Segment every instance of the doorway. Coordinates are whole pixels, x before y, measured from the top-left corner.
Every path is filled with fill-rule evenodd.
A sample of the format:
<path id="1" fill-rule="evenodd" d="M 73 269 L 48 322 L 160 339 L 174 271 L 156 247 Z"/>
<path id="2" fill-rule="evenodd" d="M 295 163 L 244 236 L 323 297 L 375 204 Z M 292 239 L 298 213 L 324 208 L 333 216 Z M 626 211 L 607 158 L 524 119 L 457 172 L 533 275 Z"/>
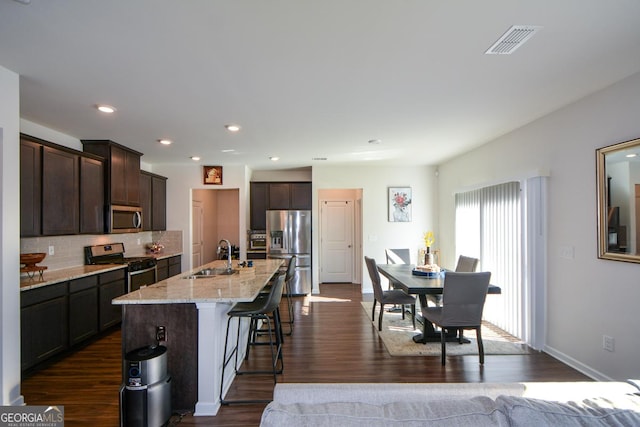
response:
<path id="1" fill-rule="evenodd" d="M 319 223 L 320 227 L 319 260 L 320 269 L 319 278 L 321 283 L 361 283 L 362 264 L 360 260 L 362 251 L 361 212 L 361 190 L 355 189 L 351 190 L 319 190 Z"/>
<path id="2" fill-rule="evenodd" d="M 192 269 L 218 259 L 217 250 L 218 242 L 222 239 L 228 239 L 233 246 L 240 247 L 239 218 L 239 189 L 192 189 L 192 222 L 191 230 L 192 252 Z M 198 246 L 197 242 L 202 242 Z"/>

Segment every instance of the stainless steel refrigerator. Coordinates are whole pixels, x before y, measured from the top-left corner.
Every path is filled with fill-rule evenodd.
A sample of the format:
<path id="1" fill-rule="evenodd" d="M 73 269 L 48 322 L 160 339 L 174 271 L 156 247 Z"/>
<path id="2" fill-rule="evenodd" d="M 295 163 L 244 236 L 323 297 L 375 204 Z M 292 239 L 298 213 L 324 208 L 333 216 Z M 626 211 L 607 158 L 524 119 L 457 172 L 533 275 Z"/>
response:
<path id="1" fill-rule="evenodd" d="M 290 287 L 292 295 L 302 295 L 309 294 L 312 290 L 311 267 L 311 211 L 305 210 L 267 210 L 266 215 L 267 239 L 267 257 L 271 259 L 278 258 L 286 259 L 288 263 L 292 256 L 296 255 L 296 273 Z"/>

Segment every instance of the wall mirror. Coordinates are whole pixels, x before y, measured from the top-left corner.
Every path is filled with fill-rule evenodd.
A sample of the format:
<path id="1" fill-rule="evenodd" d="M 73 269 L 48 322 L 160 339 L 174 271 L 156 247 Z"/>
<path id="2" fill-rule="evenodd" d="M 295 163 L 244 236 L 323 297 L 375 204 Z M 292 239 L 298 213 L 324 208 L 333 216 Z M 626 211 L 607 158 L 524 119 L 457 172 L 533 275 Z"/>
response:
<path id="1" fill-rule="evenodd" d="M 598 214 L 598 258 L 640 263 L 640 138 L 596 150 L 597 166 Z"/>

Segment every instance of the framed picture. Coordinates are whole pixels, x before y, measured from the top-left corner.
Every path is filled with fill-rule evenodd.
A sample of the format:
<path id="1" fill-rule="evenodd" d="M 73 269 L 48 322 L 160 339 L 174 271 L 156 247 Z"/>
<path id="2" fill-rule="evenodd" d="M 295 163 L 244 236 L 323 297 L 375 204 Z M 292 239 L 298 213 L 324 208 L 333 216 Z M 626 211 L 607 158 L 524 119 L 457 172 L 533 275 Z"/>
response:
<path id="1" fill-rule="evenodd" d="M 211 185 L 222 185 L 223 183 L 222 166 L 203 166 L 203 170 L 204 184 Z"/>
<path id="2" fill-rule="evenodd" d="M 412 218 L 412 194 L 411 187 L 389 187 L 388 192 L 388 222 L 411 222 Z"/>

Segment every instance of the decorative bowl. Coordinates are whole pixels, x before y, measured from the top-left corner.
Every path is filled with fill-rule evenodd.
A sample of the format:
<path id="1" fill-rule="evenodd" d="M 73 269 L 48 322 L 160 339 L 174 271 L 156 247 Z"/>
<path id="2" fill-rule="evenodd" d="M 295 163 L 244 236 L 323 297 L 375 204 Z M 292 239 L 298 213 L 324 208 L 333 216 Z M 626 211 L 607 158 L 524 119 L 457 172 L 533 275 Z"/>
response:
<path id="1" fill-rule="evenodd" d="M 46 254 L 47 253 L 23 253 L 25 254 L 20 254 L 20 263 L 26 266 L 27 267 L 34 266 L 40 262 L 45 258 Z"/>

